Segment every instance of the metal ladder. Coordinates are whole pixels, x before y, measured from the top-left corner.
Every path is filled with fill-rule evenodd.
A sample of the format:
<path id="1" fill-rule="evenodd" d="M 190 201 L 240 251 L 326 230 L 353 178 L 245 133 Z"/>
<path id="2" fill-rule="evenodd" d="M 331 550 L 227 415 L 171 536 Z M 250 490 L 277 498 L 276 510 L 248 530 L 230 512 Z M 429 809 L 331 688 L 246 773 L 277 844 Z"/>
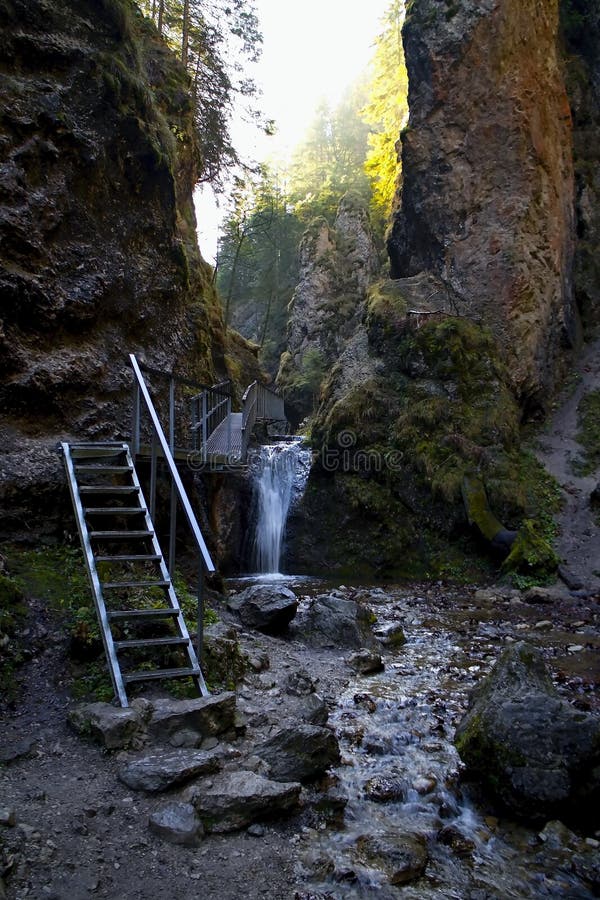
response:
<path id="1" fill-rule="evenodd" d="M 143 495 L 128 443 L 63 443 L 61 447 L 81 541 L 113 687 L 121 706 L 128 707 L 127 686 L 133 683 L 164 679 L 192 678 L 200 694 L 205 696 L 209 693 Z M 157 655 L 160 651 L 183 657 L 183 664 L 143 668 L 135 658 L 141 652 Z M 147 666 L 151 661 L 143 659 L 142 666 Z"/>

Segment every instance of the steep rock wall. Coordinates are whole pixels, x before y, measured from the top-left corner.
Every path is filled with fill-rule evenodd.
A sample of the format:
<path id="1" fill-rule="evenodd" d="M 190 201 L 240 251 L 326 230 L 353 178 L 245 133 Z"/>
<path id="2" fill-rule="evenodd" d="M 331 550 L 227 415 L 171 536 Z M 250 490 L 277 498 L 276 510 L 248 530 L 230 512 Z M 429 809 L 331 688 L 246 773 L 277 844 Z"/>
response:
<path id="1" fill-rule="evenodd" d="M 131 0 L 0 0 L 0 71 L 2 79 L 0 138 L 0 497 L 5 535 L 42 529 L 64 479 L 52 444 L 68 435 L 80 439 L 128 437 L 131 377 L 126 354 L 136 352 L 152 365 L 209 382 L 224 375 L 228 343 L 217 298 L 210 284 L 210 271 L 198 252 L 192 196 L 198 162 L 186 73 Z"/>
<path id="2" fill-rule="evenodd" d="M 286 351 L 282 356 L 276 383 L 284 392 L 292 414 L 299 420 L 311 412 L 318 397 L 319 384 L 326 373 L 342 356 L 359 361 L 359 347 L 351 351 L 352 342 L 362 318 L 367 287 L 379 268 L 378 254 L 367 214 L 360 200 L 348 193 L 341 201 L 332 229 L 324 218 L 315 219 L 306 231 L 300 246 L 299 282 L 290 302 Z"/>
<path id="3" fill-rule="evenodd" d="M 403 186 L 389 241 L 392 276 L 399 279 L 427 273 L 438 281 L 438 293 L 445 293 L 445 308 L 488 325 L 510 360 L 511 378 L 523 405 L 542 406 L 561 369 L 562 346 L 577 339 L 577 324 L 571 280 L 574 245 L 574 195 L 571 115 L 558 53 L 558 0 L 465 0 L 459 4 L 432 0 L 414 0 L 409 4 L 403 34 L 409 79 L 410 123 L 402 135 Z"/>
<path id="4" fill-rule="evenodd" d="M 600 327 L 600 6 L 593 0 L 561 0 L 561 22 L 564 45 L 564 55 L 566 82 L 573 118 L 573 141 L 576 193 L 577 236 L 573 274 L 576 299 L 587 334 Z"/>

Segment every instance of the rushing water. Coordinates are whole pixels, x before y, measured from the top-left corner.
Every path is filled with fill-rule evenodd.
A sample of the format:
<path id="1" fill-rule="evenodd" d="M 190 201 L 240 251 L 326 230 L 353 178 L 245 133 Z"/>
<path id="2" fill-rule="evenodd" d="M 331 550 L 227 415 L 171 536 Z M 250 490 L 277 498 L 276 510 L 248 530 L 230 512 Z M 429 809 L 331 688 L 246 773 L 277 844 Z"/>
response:
<path id="1" fill-rule="evenodd" d="M 336 772 L 336 790 L 347 802 L 342 825 L 308 829 L 301 843 L 302 875 L 319 892 L 305 896 L 343 900 L 362 898 L 421 900 L 490 900 L 494 898 L 591 898 L 594 894 L 572 874 L 570 857 L 563 858 L 555 848 L 549 858 L 535 832 L 501 819 L 472 802 L 460 783 L 461 764 L 453 743 L 454 730 L 465 709 L 468 690 L 481 672 L 487 670 L 497 654 L 494 643 L 481 638 L 475 651 L 442 626 L 419 614 L 420 598 L 385 595 L 376 590 L 364 598 L 375 602 L 379 624 L 403 622 L 408 640 L 396 657 L 388 658 L 384 673 L 351 680 L 330 718 L 340 741 L 343 762 Z M 428 861 L 425 873 L 413 883 L 390 884 L 390 872 L 402 866 L 415 842 L 427 845 Z"/>
<path id="2" fill-rule="evenodd" d="M 256 573 L 278 574 L 280 570 L 287 516 L 291 506 L 302 496 L 310 470 L 310 451 L 303 447 L 301 438 L 262 446 L 255 452 L 251 463 L 256 504 L 255 530 L 252 551 L 252 568 Z"/>

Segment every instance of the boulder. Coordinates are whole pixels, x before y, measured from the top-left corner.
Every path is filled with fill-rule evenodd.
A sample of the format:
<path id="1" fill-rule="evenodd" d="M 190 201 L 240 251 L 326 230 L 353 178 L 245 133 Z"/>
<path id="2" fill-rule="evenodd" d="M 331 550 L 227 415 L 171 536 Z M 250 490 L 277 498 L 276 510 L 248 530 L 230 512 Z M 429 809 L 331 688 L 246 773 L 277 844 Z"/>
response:
<path id="1" fill-rule="evenodd" d="M 298 601 L 295 595 L 290 589 L 283 586 L 269 585 L 255 585 L 246 589 L 228 601 L 228 608 L 239 616 L 242 623 L 247 627 L 269 634 L 277 634 L 284 631 L 296 614 L 298 606 Z"/>
<path id="2" fill-rule="evenodd" d="M 406 637 L 402 625 L 396 621 L 375 626 L 373 630 L 375 636 L 384 647 L 389 650 L 395 650 L 402 646 L 406 641 Z"/>
<path id="3" fill-rule="evenodd" d="M 331 594 L 317 596 L 312 601 L 304 616 L 299 630 L 302 637 L 310 645 L 322 647 L 337 647 L 355 649 L 366 648 L 376 650 L 378 645 L 371 628 L 376 617 L 369 608 L 354 601 Z"/>
<path id="4" fill-rule="evenodd" d="M 231 692 L 222 694 L 185 700 L 163 699 L 155 701 L 148 726 L 149 735 L 158 740 L 170 740 L 179 732 L 195 732 L 202 738 L 219 735 L 235 728 L 235 694 Z"/>
<path id="5" fill-rule="evenodd" d="M 78 734 L 90 736 L 108 750 L 122 749 L 132 745 L 142 734 L 144 727 L 143 719 L 139 711 L 133 708 L 119 708 L 103 702 L 80 704 L 69 711 L 68 718 L 69 723 Z"/>
<path id="6" fill-rule="evenodd" d="M 324 774 L 330 766 L 338 764 L 340 760 L 339 746 L 334 733 L 326 728 L 306 724 L 283 728 L 256 750 L 257 755 L 269 765 L 271 777 L 284 782 L 305 782 L 314 780 Z"/>
<path id="7" fill-rule="evenodd" d="M 207 831 L 220 833 L 234 831 L 245 827 L 258 820 L 269 818 L 288 811 L 297 805 L 301 789 L 300 783 L 282 783 L 268 779 L 258 774 L 246 771 L 224 773 L 211 780 L 204 780 L 186 790 L 186 798 L 193 806 Z"/>
<path id="8" fill-rule="evenodd" d="M 301 704 L 299 710 L 299 718 L 304 722 L 308 724 L 323 726 L 327 723 L 329 716 L 329 711 L 326 703 L 322 697 L 316 693 L 312 693 L 305 698 Z"/>
<path id="9" fill-rule="evenodd" d="M 211 684 L 232 685 L 237 685 L 243 678 L 249 665 L 247 655 L 241 650 L 236 629 L 220 622 L 209 626 L 204 629 L 203 651 L 203 666 L 207 679 Z"/>
<path id="10" fill-rule="evenodd" d="M 289 674 L 285 682 L 285 690 L 288 695 L 299 697 L 307 696 L 316 690 L 315 684 L 307 671 L 303 670 L 298 670 Z"/>
<path id="11" fill-rule="evenodd" d="M 152 813 L 149 820 L 149 827 L 151 832 L 171 843 L 186 846 L 198 846 L 201 842 L 204 835 L 204 828 L 193 806 L 189 803 L 173 802 Z"/>
<path id="12" fill-rule="evenodd" d="M 349 655 L 344 661 L 356 674 L 366 675 L 380 672 L 385 668 L 380 654 L 366 648 L 363 648 Z"/>
<path id="13" fill-rule="evenodd" d="M 356 843 L 356 854 L 359 861 L 371 866 L 375 866 L 386 872 L 390 883 L 394 885 L 405 884 L 418 878 L 424 873 L 428 860 L 428 855 L 425 838 L 418 834 L 405 834 L 392 838 L 388 836 L 370 835 L 361 836 Z"/>
<path id="14" fill-rule="evenodd" d="M 129 760 L 118 772 L 119 779 L 131 789 L 155 793 L 164 791 L 174 786 L 182 784 L 196 777 L 217 772 L 221 766 L 219 755 L 213 752 L 182 750 L 176 750 L 164 753 L 154 753 Z"/>
<path id="15" fill-rule="evenodd" d="M 514 814 L 534 820 L 560 818 L 580 824 L 600 822 L 600 717 L 575 709 L 558 695 L 546 670 L 540 650 L 521 642 L 507 647 L 492 671 L 473 692 L 470 708 L 458 727 L 455 738 L 456 746 L 467 768 L 467 775 L 480 780 L 488 790 Z"/>

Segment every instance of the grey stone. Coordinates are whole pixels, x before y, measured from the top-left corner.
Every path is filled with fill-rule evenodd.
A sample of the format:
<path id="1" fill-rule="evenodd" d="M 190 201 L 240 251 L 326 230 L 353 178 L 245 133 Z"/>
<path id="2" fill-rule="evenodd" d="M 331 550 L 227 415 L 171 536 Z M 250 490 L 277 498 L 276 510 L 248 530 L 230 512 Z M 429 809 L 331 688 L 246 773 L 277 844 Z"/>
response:
<path id="1" fill-rule="evenodd" d="M 536 648 L 521 642 L 508 646 L 492 671 L 473 692 L 470 708 L 457 729 L 456 745 L 471 777 L 479 779 L 512 813 L 535 820 L 558 818 L 581 825 L 600 823 L 600 717 L 577 710 L 558 695 L 545 668 L 542 655 Z"/>
<path id="2" fill-rule="evenodd" d="M 277 634 L 286 630 L 289 624 L 296 614 L 298 606 L 298 601 L 295 595 L 290 589 L 283 586 L 267 585 L 253 585 L 228 601 L 228 608 L 237 614 L 244 625 L 269 634 Z"/>
<path id="3" fill-rule="evenodd" d="M 585 580 L 579 575 L 563 565 L 558 566 L 558 574 L 561 579 L 567 586 L 570 590 L 582 590 L 585 586 Z"/>
<path id="4" fill-rule="evenodd" d="M 99 702 L 88 704 L 81 704 L 69 711 L 68 720 L 70 724 L 79 735 L 89 735 L 107 749 L 114 750 L 128 747 L 143 732 L 143 722 L 139 711 L 134 708 L 118 708 L 106 703 Z"/>
<path id="5" fill-rule="evenodd" d="M 321 696 L 317 693 L 313 693 L 304 698 L 299 710 L 299 716 L 302 721 L 308 724 L 323 726 L 327 723 L 329 716 L 329 711 L 327 705 Z"/>
<path id="6" fill-rule="evenodd" d="M 152 813 L 149 820 L 149 828 L 155 834 L 170 843 L 187 846 L 198 846 L 201 842 L 204 835 L 204 827 L 195 810 L 191 804 L 183 802 L 173 802 Z"/>
<path id="7" fill-rule="evenodd" d="M 329 729 L 311 725 L 300 725 L 283 728 L 256 750 L 256 754 L 269 764 L 271 777 L 283 782 L 310 781 L 324 774 L 330 766 L 336 765 L 340 759 L 339 746 L 334 733 Z"/>
<path id="8" fill-rule="evenodd" d="M 374 617 L 371 610 L 353 600 L 344 599 L 333 595 L 320 595 L 313 599 L 301 622 L 300 633 L 307 643 L 317 646 L 329 646 L 354 649 L 367 648 L 376 650 L 378 645 L 371 627 Z"/>
<path id="9" fill-rule="evenodd" d="M 374 864 L 386 872 L 390 883 L 394 885 L 406 884 L 420 877 L 424 872 L 429 859 L 425 839 L 419 834 L 406 834 L 392 838 L 388 836 L 370 835 L 361 836 L 356 842 L 356 853 L 360 861 L 370 865 Z"/>
<path id="10" fill-rule="evenodd" d="M 349 655 L 345 660 L 346 663 L 355 673 L 365 675 L 380 672 L 384 669 L 384 666 L 381 655 L 369 649 L 363 648 Z"/>
<path id="11" fill-rule="evenodd" d="M 16 824 L 16 817 L 15 810 L 12 808 L 0 807 L 0 825 L 3 826 L 14 827 Z"/>
<path id="12" fill-rule="evenodd" d="M 170 752 L 145 755 L 131 760 L 118 771 L 118 778 L 131 789 L 153 793 L 162 792 L 176 785 L 180 785 L 196 777 L 217 772 L 222 767 L 218 754 L 203 751 L 175 750 Z"/>
<path id="13" fill-rule="evenodd" d="M 249 771 L 226 772 L 210 780 L 204 780 L 186 790 L 186 798 L 195 808 L 207 831 L 220 833 L 234 831 L 245 827 L 258 820 L 272 817 L 293 809 L 298 803 L 301 787 L 299 783 L 280 783 Z"/>
<path id="14" fill-rule="evenodd" d="M 306 696 L 314 692 L 316 688 L 314 683 L 308 672 L 304 670 L 299 670 L 289 674 L 285 683 L 285 690 L 287 694 L 299 697 Z"/>
<path id="15" fill-rule="evenodd" d="M 161 740 L 169 740 L 175 733 L 183 731 L 194 732 L 203 738 L 224 733 L 235 727 L 235 693 L 229 692 L 217 695 L 186 700 L 163 699 L 155 701 L 154 708 L 148 727 L 149 734 L 154 738 Z"/>

